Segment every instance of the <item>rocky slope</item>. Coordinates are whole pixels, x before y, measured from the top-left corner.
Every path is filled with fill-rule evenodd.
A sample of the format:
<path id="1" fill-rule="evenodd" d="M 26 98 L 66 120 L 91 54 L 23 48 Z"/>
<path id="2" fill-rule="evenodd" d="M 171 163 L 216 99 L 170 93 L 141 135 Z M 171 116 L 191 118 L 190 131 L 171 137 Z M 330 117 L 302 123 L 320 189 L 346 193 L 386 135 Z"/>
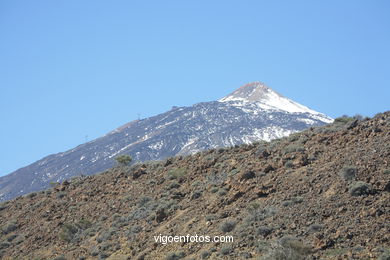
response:
<path id="1" fill-rule="evenodd" d="M 75 178 L 45 191 L 29 194 L 0 204 L 0 248 L 3 259 L 225 259 L 388 259 L 390 246 L 390 111 L 369 119 L 339 118 L 332 124 L 323 127 L 313 128 L 273 141 L 210 150 L 187 156 L 178 156 L 155 162 L 141 163 L 128 167 L 115 167 L 99 175 Z M 169 243 L 165 245 L 154 241 L 154 236 L 165 235 L 233 235 L 234 243 Z"/>
<path id="2" fill-rule="evenodd" d="M 141 120 L 131 122 L 113 131 L 102 137 L 74 148 L 68 151 L 48 156 L 32 164 L 0 178 L 0 200 L 7 200 L 17 196 L 49 187 L 50 182 L 60 182 L 73 176 L 90 175 L 106 170 L 114 165 L 114 157 L 120 154 L 130 154 L 135 161 L 159 160 L 176 155 L 185 155 L 208 149 L 219 147 L 233 146 L 239 144 L 248 144 L 254 141 L 275 139 L 309 127 L 322 125 L 333 121 L 328 117 L 301 105 L 277 93 L 262 83 L 255 82 L 243 86 L 231 94 L 217 101 L 200 103 L 189 107 L 176 107 L 165 113 Z"/>

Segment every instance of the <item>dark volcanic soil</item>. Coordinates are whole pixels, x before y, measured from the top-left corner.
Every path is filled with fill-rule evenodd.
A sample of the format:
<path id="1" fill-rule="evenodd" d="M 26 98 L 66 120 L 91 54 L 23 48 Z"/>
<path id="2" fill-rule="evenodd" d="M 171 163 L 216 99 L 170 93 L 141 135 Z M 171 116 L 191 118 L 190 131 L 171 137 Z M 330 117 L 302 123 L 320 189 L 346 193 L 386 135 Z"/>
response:
<path id="1" fill-rule="evenodd" d="M 42 192 L 34 193 L 0 204 L 0 255 L 5 259 L 230 259 L 379 259 L 389 259 L 390 240 L 390 111 L 361 121 L 351 118 L 341 118 L 326 127 L 315 128 L 267 143 L 212 150 L 185 157 L 175 157 L 163 161 L 138 164 L 128 167 L 117 167 L 96 176 L 79 177 Z M 234 243 L 171 243 L 164 245 L 155 242 L 153 236 L 160 235 L 230 235 L 234 237 Z"/>

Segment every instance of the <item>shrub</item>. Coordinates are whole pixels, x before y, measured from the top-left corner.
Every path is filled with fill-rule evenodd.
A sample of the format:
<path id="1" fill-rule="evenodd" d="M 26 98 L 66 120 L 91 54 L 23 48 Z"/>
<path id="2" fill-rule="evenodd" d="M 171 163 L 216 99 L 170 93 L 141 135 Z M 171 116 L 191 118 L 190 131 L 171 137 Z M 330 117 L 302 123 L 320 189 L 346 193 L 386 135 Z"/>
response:
<path id="1" fill-rule="evenodd" d="M 111 255 L 109 253 L 105 252 L 100 252 L 99 257 L 99 259 L 105 259 L 109 257 Z"/>
<path id="2" fill-rule="evenodd" d="M 294 166 L 293 161 L 289 160 L 287 162 L 286 160 L 285 167 L 288 168 L 292 168 Z"/>
<path id="3" fill-rule="evenodd" d="M 116 157 L 115 158 L 115 159 L 120 166 L 126 166 L 130 165 L 130 164 L 132 160 L 131 156 L 130 155 L 122 154 L 124 155 L 120 155 Z"/>
<path id="4" fill-rule="evenodd" d="M 58 256 L 52 259 L 55 260 L 66 260 L 65 256 L 61 255 L 59 256 Z"/>
<path id="5" fill-rule="evenodd" d="M 2 203 L 0 203 L 0 211 L 6 209 L 7 208 L 7 204 L 4 202 Z"/>
<path id="6" fill-rule="evenodd" d="M 6 234 L 10 233 L 11 232 L 16 230 L 17 228 L 17 222 L 14 220 L 13 220 L 9 222 L 5 225 L 1 227 L 1 233 Z"/>
<path id="7" fill-rule="evenodd" d="M 239 173 L 239 170 L 237 169 L 232 169 L 234 170 L 230 171 L 228 175 L 229 177 L 234 176 L 238 173 Z"/>
<path id="8" fill-rule="evenodd" d="M 58 185 L 60 183 L 58 182 L 50 181 L 49 185 L 52 187 L 54 187 Z"/>
<path id="9" fill-rule="evenodd" d="M 254 201 L 250 202 L 246 208 L 249 212 L 253 212 L 259 209 L 260 208 L 260 204 L 258 202 Z"/>
<path id="10" fill-rule="evenodd" d="M 59 235 L 61 239 L 67 242 L 71 242 L 74 238 L 78 230 L 78 228 L 74 225 L 70 223 L 67 223 L 62 226 L 60 235 Z"/>
<path id="11" fill-rule="evenodd" d="M 66 192 L 62 191 L 61 191 L 57 193 L 57 198 L 60 199 L 61 199 L 66 196 Z"/>
<path id="12" fill-rule="evenodd" d="M 284 201 L 282 204 L 284 206 L 288 206 L 294 204 L 298 204 L 303 202 L 303 198 L 299 196 L 295 196 L 297 197 L 293 197 L 289 200 Z"/>
<path id="13" fill-rule="evenodd" d="M 297 204 L 300 203 L 302 203 L 304 201 L 303 197 L 299 196 L 296 196 L 292 198 L 292 201 Z"/>
<path id="14" fill-rule="evenodd" d="M 98 247 L 95 247 L 91 250 L 90 255 L 93 256 L 98 256 L 100 251 L 99 251 Z"/>
<path id="15" fill-rule="evenodd" d="M 26 195 L 28 196 L 26 197 L 30 198 L 34 198 L 37 194 L 36 192 L 33 192 Z"/>
<path id="16" fill-rule="evenodd" d="M 191 186 L 196 187 L 202 185 L 202 182 L 198 180 L 194 182 L 191 184 Z"/>
<path id="17" fill-rule="evenodd" d="M 8 248 L 11 244 L 8 242 L 1 242 L 0 245 L 0 250 Z"/>
<path id="18" fill-rule="evenodd" d="M 211 215 L 206 215 L 205 218 L 206 221 L 211 221 L 219 218 L 218 217 L 218 216 L 214 214 L 209 214 Z"/>
<path id="19" fill-rule="evenodd" d="M 284 149 L 284 152 L 287 153 L 297 152 L 301 152 L 305 151 L 305 148 L 301 145 L 292 143 L 292 144 L 287 145 Z"/>
<path id="20" fill-rule="evenodd" d="M 346 115 L 342 115 L 344 116 L 339 117 L 334 120 L 334 124 L 345 124 L 350 122 L 356 119 L 352 118 L 354 117 L 350 117 Z"/>
<path id="21" fill-rule="evenodd" d="M 236 224 L 236 222 L 232 221 L 225 221 L 225 222 L 221 224 L 220 229 L 222 232 L 226 233 L 231 231 L 235 228 Z"/>
<path id="22" fill-rule="evenodd" d="M 176 169 L 172 169 L 168 171 L 167 176 L 168 174 L 168 179 L 170 179 L 170 180 L 183 178 L 186 174 L 186 169 L 182 168 L 174 168 Z"/>
<path id="23" fill-rule="evenodd" d="M 343 180 L 348 181 L 354 180 L 356 176 L 357 172 L 357 168 L 352 166 L 345 166 L 340 170 L 339 175 Z"/>
<path id="24" fill-rule="evenodd" d="M 103 242 L 100 246 L 100 248 L 102 251 L 106 251 L 110 249 L 111 248 L 111 244 L 106 242 L 104 244 Z"/>
<path id="25" fill-rule="evenodd" d="M 134 225 L 136 226 L 132 226 L 129 231 L 130 233 L 135 234 L 136 234 L 142 231 L 142 227 L 138 225 Z"/>
<path id="26" fill-rule="evenodd" d="M 318 224 L 313 224 L 311 225 L 310 225 L 308 229 L 309 233 L 314 233 L 320 231 L 323 227 L 322 225 Z"/>
<path id="27" fill-rule="evenodd" d="M 352 183 L 349 187 L 349 193 L 353 196 L 358 196 L 367 195 L 371 193 L 372 192 L 372 188 L 370 184 L 360 181 L 359 181 Z"/>
<path id="28" fill-rule="evenodd" d="M 110 228 L 109 230 L 101 232 L 101 235 L 95 240 L 99 243 L 103 243 L 101 242 L 106 241 L 110 239 L 111 239 L 111 237 L 117 233 L 117 229 L 115 228 Z"/>
<path id="29" fill-rule="evenodd" d="M 86 229 L 92 226 L 92 224 L 89 220 L 83 219 L 82 219 L 76 224 L 78 228 L 82 229 Z"/>
<path id="30" fill-rule="evenodd" d="M 166 260 L 177 260 L 181 259 L 185 257 L 185 253 L 182 251 L 178 252 L 172 252 L 167 255 L 165 259 Z"/>
<path id="31" fill-rule="evenodd" d="M 219 186 L 223 184 L 227 179 L 227 175 L 228 176 L 226 173 L 222 172 L 223 173 L 215 173 L 207 175 L 207 177 L 206 178 L 208 183 L 215 186 Z"/>
<path id="32" fill-rule="evenodd" d="M 270 207 L 266 208 L 259 208 L 255 210 L 248 212 L 250 213 L 249 216 L 246 217 L 245 220 L 247 223 L 258 222 L 263 220 L 275 214 L 276 212 L 276 210 L 274 208 Z"/>
<path id="33" fill-rule="evenodd" d="M 60 232 L 59 237 L 66 242 L 73 242 L 78 240 L 81 232 L 87 229 L 92 225 L 90 221 L 83 219 L 76 223 L 66 223 L 61 227 L 61 231 Z"/>
<path id="34" fill-rule="evenodd" d="M 145 196 L 144 196 L 140 198 L 138 202 L 138 206 L 143 207 L 141 206 L 145 206 L 148 202 L 152 201 L 152 198 Z"/>
<path id="35" fill-rule="evenodd" d="M 229 255 L 231 252 L 231 247 L 229 246 L 223 246 L 220 251 L 222 255 Z"/>
<path id="36" fill-rule="evenodd" d="M 282 237 L 279 241 L 275 243 L 267 250 L 267 254 L 264 255 L 259 259 L 264 260 L 298 260 L 305 259 L 307 255 L 311 254 L 311 248 L 303 243 L 297 239 L 292 237 Z"/>
<path id="37" fill-rule="evenodd" d="M 248 171 L 244 172 L 241 176 L 241 180 L 247 180 L 255 177 L 256 176 L 255 172 L 251 171 Z"/>
<path id="38" fill-rule="evenodd" d="M 207 251 L 202 251 L 201 254 L 201 259 L 206 259 L 210 256 L 210 252 L 206 250 Z"/>
<path id="39" fill-rule="evenodd" d="M 173 189 L 179 188 L 180 186 L 180 184 L 178 182 L 174 181 L 170 183 L 167 188 L 170 190 Z"/>
<path id="40" fill-rule="evenodd" d="M 201 197 L 202 195 L 202 191 L 198 190 L 196 191 L 194 191 L 191 196 L 191 199 L 196 199 Z"/>
<path id="41" fill-rule="evenodd" d="M 390 250 L 385 250 L 378 259 L 379 260 L 390 260 Z"/>
<path id="42" fill-rule="evenodd" d="M 225 189 L 221 189 L 218 191 L 218 195 L 223 196 L 227 194 L 227 190 Z"/>
<path id="43" fill-rule="evenodd" d="M 257 234 L 263 236 L 263 237 L 267 237 L 268 235 L 272 233 L 273 229 L 272 227 L 262 226 L 260 226 L 257 230 Z"/>
<path id="44" fill-rule="evenodd" d="M 19 236 L 17 234 L 13 234 L 9 236 L 8 235 L 7 240 L 9 242 L 11 242 L 17 237 Z"/>
<path id="45" fill-rule="evenodd" d="M 213 187 L 209 190 L 213 193 L 215 193 L 219 191 L 219 188 L 214 186 L 215 187 Z"/>

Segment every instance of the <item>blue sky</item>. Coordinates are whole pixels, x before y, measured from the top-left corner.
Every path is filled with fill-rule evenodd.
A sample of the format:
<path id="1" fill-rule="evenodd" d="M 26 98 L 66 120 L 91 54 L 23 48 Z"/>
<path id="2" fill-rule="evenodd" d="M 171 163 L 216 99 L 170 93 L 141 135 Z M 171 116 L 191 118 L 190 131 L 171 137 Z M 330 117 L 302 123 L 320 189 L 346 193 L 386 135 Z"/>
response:
<path id="1" fill-rule="evenodd" d="M 345 114 L 359 114 L 370 116 L 389 109 L 390 87 L 390 2 L 385 0 L 352 1 L 261 1 L 257 0 L 235 1 L 105 1 L 91 0 L 35 1 L 1 0 L 0 5 L 0 140 L 1 147 L 0 175 L 4 175 L 50 154 L 67 150 L 85 141 L 86 134 L 90 141 L 125 123 L 140 117 L 148 117 L 168 110 L 173 106 L 186 106 L 203 101 L 215 100 L 226 95 L 247 82 L 262 81 L 280 93 L 311 108 L 335 117 Z"/>

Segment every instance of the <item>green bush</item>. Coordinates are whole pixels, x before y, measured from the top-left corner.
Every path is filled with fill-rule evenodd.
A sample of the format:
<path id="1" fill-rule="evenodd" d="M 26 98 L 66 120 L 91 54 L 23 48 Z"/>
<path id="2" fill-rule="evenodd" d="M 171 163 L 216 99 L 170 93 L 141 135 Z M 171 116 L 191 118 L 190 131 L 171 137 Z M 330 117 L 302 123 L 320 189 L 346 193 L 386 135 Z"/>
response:
<path id="1" fill-rule="evenodd" d="M 38 194 L 35 192 L 33 192 L 26 195 L 28 198 L 33 198 Z"/>
<path id="2" fill-rule="evenodd" d="M 259 208 L 255 210 L 249 212 L 249 215 L 245 218 L 245 222 L 248 223 L 250 223 L 262 221 L 267 218 L 275 214 L 276 212 L 277 211 L 273 208 L 271 207 L 268 207 L 264 208 Z"/>
<path id="3" fill-rule="evenodd" d="M 171 190 L 172 189 L 176 189 L 180 187 L 180 184 L 178 182 L 174 181 L 172 182 L 168 185 L 167 189 Z"/>
<path id="4" fill-rule="evenodd" d="M 206 259 L 210 256 L 210 252 L 206 250 L 207 251 L 202 251 L 201 254 L 201 259 Z"/>
<path id="5" fill-rule="evenodd" d="M 274 229 L 272 227 L 264 226 L 260 226 L 257 230 L 257 234 L 260 235 L 264 237 L 266 237 L 270 234 L 271 234 Z"/>
<path id="6" fill-rule="evenodd" d="M 215 214 L 209 214 L 211 215 L 206 215 L 205 218 L 206 221 L 210 221 L 218 219 L 218 216 Z"/>
<path id="7" fill-rule="evenodd" d="M 323 225 L 317 224 L 313 224 L 311 225 L 310 225 L 308 229 L 309 233 L 314 233 L 319 231 L 323 229 Z"/>
<path id="8" fill-rule="evenodd" d="M 58 256 L 52 259 L 55 260 L 66 260 L 65 256 L 61 255 L 59 256 Z"/>
<path id="9" fill-rule="evenodd" d="M 174 168 L 176 169 L 172 169 L 168 171 L 167 176 L 168 174 L 168 179 L 172 180 L 177 179 L 183 178 L 186 174 L 186 169 L 182 168 Z"/>
<path id="10" fill-rule="evenodd" d="M 148 202 L 152 201 L 152 198 L 151 198 L 147 196 L 145 196 L 141 197 L 138 201 L 138 206 L 142 207 L 146 205 Z"/>
<path id="11" fill-rule="evenodd" d="M 222 255 L 228 255 L 230 254 L 232 250 L 230 246 L 223 246 L 220 251 Z"/>
<path id="12" fill-rule="evenodd" d="M 1 242 L 0 245 L 0 250 L 8 248 L 11 244 L 8 242 Z"/>
<path id="13" fill-rule="evenodd" d="M 79 229 L 83 229 L 83 230 L 88 228 L 92 226 L 92 224 L 89 220 L 83 219 L 81 220 L 76 224 Z"/>
<path id="14" fill-rule="evenodd" d="M 6 202 L 2 202 L 4 203 L 0 203 L 0 211 L 6 209 L 7 207 L 7 206 Z"/>
<path id="15" fill-rule="evenodd" d="M 254 201 L 253 201 L 249 203 L 246 208 L 250 213 L 255 211 L 259 209 L 260 208 L 260 204 L 258 202 Z"/>
<path id="16" fill-rule="evenodd" d="M 386 251 L 382 253 L 378 259 L 379 260 L 390 260 L 390 249 L 388 250 L 384 250 Z"/>
<path id="17" fill-rule="evenodd" d="M 61 229 L 60 235 L 59 235 L 61 239 L 67 242 L 71 242 L 74 238 L 77 232 L 78 232 L 78 228 L 74 225 L 70 223 L 67 223 L 63 225 Z"/>
<path id="18" fill-rule="evenodd" d="M 286 160 L 285 167 L 288 168 L 292 168 L 294 166 L 293 161 L 289 160 L 287 162 Z"/>
<path id="19" fill-rule="evenodd" d="M 342 115 L 344 116 L 339 117 L 334 120 L 334 124 L 345 124 L 355 120 L 353 117 L 350 117 L 346 115 Z"/>
<path id="20" fill-rule="evenodd" d="M 219 188 L 214 186 L 215 187 L 213 187 L 209 190 L 213 193 L 215 193 L 219 191 Z"/>
<path id="21" fill-rule="evenodd" d="M 224 189 L 219 189 L 218 194 L 219 196 L 223 196 L 227 194 L 227 190 L 223 188 Z"/>
<path id="22" fill-rule="evenodd" d="M 11 232 L 16 230 L 17 228 L 17 221 L 13 220 L 9 221 L 8 223 L 1 227 L 1 233 L 3 234 L 7 234 Z"/>
<path id="23" fill-rule="evenodd" d="M 182 251 L 178 252 L 172 252 L 167 255 L 165 259 L 166 260 L 177 260 L 181 259 L 185 257 L 185 253 Z"/>
<path id="24" fill-rule="evenodd" d="M 231 231 L 235 228 L 236 224 L 236 222 L 234 221 L 225 221 L 225 222 L 221 224 L 220 229 L 222 232 L 226 233 Z"/>
<path id="25" fill-rule="evenodd" d="M 283 237 L 278 241 L 271 246 L 267 251 L 268 252 L 259 259 L 264 260 L 301 260 L 305 259 L 312 251 L 311 247 L 306 245 L 297 239 L 292 237 Z"/>
<path id="26" fill-rule="evenodd" d="M 298 144 L 295 144 L 294 143 L 287 145 L 284 149 L 284 153 L 288 153 L 297 152 L 301 152 L 305 151 L 305 149 L 302 145 Z"/>
<path id="27" fill-rule="evenodd" d="M 194 187 L 195 187 L 203 185 L 202 184 L 202 182 L 198 180 L 194 182 L 190 185 Z"/>
<path id="28" fill-rule="evenodd" d="M 349 187 L 349 193 L 353 196 L 361 196 L 370 194 L 372 192 L 372 188 L 370 184 L 360 181 L 359 181 L 352 183 Z"/>
<path id="29" fill-rule="evenodd" d="M 79 238 L 80 233 L 85 230 L 92 226 L 92 223 L 87 220 L 83 219 L 76 223 L 65 223 L 61 228 L 61 230 L 59 236 L 63 241 L 68 242 L 73 242 L 78 240 Z"/>
<path id="30" fill-rule="evenodd" d="M 339 175 L 343 180 L 348 181 L 354 180 L 356 176 L 357 172 L 357 168 L 352 166 L 345 166 L 340 170 Z"/>
<path id="31" fill-rule="evenodd" d="M 67 195 L 66 192 L 62 191 L 61 191 L 59 192 L 58 192 L 56 196 L 57 196 L 58 199 L 61 199 Z"/>
<path id="32" fill-rule="evenodd" d="M 130 165 L 130 164 L 132 160 L 131 156 L 130 155 L 122 154 L 124 155 L 120 155 L 116 157 L 115 158 L 115 159 L 120 166 L 126 166 Z"/>

